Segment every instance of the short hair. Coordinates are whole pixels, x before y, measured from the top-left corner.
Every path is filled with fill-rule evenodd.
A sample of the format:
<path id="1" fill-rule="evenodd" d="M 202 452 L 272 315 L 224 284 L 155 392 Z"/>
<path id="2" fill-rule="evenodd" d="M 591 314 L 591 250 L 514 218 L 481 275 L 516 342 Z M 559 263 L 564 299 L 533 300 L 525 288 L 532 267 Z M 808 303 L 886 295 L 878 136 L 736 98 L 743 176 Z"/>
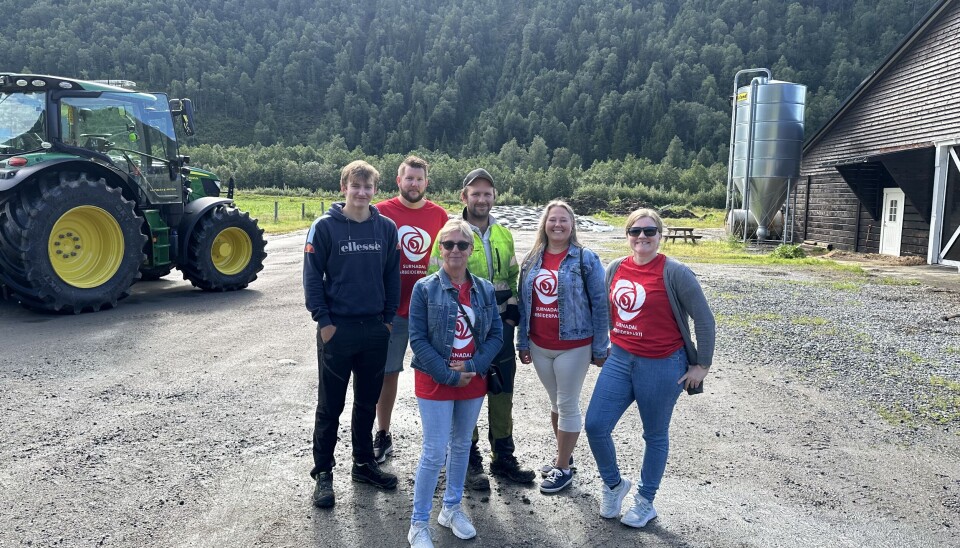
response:
<path id="1" fill-rule="evenodd" d="M 411 155 L 406 158 L 403 161 L 399 166 L 397 172 L 398 177 L 402 176 L 405 170 L 405 166 L 408 166 L 412 168 L 420 168 L 424 170 L 425 178 L 428 175 L 429 165 L 427 161 L 415 155 Z"/>
<path id="2" fill-rule="evenodd" d="M 644 217 L 648 217 L 654 220 L 658 230 L 661 234 L 663 231 L 663 222 L 658 212 L 650 208 L 640 208 L 630 213 L 626 220 L 625 230 L 631 227 L 640 219 Z"/>
<path id="3" fill-rule="evenodd" d="M 362 160 L 355 160 L 344 167 L 341 171 L 340 185 L 343 189 L 349 180 L 353 179 L 365 182 L 372 182 L 375 187 L 379 181 L 380 174 L 372 165 Z"/>
<path id="4" fill-rule="evenodd" d="M 474 237 L 473 231 L 468 223 L 462 219 L 451 219 L 445 223 L 438 233 L 437 238 L 438 242 L 443 241 L 445 236 L 455 232 L 459 232 L 466 239 L 473 243 Z"/>

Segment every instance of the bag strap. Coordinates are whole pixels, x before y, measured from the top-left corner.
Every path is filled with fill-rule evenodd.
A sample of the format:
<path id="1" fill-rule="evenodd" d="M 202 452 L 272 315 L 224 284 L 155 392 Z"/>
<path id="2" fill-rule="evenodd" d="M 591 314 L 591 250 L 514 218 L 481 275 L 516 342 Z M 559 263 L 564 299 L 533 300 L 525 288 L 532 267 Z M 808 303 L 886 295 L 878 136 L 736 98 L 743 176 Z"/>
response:
<path id="1" fill-rule="evenodd" d="M 456 302 L 467 323 L 470 330 L 477 344 L 481 342 L 475 329 L 470 319 L 463 306 L 460 302 L 458 297 Z"/>
<path id="2" fill-rule="evenodd" d="M 592 303 L 589 292 L 589 288 L 587 282 L 584 270 L 584 263 L 583 256 L 585 252 L 585 248 L 581 247 L 580 250 L 579 261 L 580 273 L 583 287 L 584 291 L 591 314 L 591 317 L 593 311 L 592 307 Z"/>

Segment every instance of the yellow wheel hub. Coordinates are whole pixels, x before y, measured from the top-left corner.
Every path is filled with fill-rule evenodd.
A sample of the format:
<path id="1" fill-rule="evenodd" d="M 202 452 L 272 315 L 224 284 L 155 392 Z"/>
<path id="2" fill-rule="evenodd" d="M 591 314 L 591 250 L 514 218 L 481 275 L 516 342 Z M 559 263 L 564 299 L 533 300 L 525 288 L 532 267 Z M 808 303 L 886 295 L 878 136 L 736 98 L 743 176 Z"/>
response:
<path id="1" fill-rule="evenodd" d="M 249 263 L 252 257 L 253 246 L 249 235 L 240 228 L 230 227 L 220 232 L 214 240 L 211 250 L 211 257 L 213 264 L 218 271 L 226 275 L 234 275 L 242 271 Z"/>
<path id="2" fill-rule="evenodd" d="M 94 288 L 102 285 L 111 279 L 118 270 L 122 261 L 125 247 L 123 233 L 117 220 L 105 210 L 94 206 L 78 206 L 64 213 L 53 226 L 48 242 L 48 256 L 55 272 L 65 283 L 78 288 Z"/>

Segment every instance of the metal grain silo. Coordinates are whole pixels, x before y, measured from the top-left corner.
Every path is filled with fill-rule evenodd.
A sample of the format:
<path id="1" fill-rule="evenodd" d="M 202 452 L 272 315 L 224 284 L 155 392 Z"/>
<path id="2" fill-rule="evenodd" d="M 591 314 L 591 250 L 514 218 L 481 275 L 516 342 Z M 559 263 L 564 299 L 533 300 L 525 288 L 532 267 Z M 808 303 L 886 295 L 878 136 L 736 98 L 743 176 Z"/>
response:
<path id="1" fill-rule="evenodd" d="M 735 93 L 731 126 L 731 146 L 728 176 L 727 230 L 747 238 L 755 234 L 758 240 L 780 238 L 785 221 L 790 223 L 790 215 L 785 219 L 778 215 L 785 202 L 791 188 L 799 178 L 801 154 L 804 136 L 804 115 L 806 86 L 772 79 L 769 69 L 752 69 L 738 72 L 734 82 Z M 754 77 L 748 86 L 737 87 L 737 80 L 743 73 L 764 72 L 765 76 Z M 742 209 L 734 209 L 733 186 L 740 193 Z"/>

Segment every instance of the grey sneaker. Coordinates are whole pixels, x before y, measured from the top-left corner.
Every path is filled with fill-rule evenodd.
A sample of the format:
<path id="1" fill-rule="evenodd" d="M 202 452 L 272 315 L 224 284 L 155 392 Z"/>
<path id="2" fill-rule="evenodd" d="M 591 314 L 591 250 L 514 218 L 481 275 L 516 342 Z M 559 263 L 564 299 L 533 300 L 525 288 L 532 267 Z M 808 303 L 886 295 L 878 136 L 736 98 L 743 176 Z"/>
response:
<path id="1" fill-rule="evenodd" d="M 634 498 L 634 503 L 630 509 L 623 515 L 620 522 L 631 527 L 640 528 L 644 527 L 647 523 L 656 518 L 657 514 L 652 502 L 637 494 Z"/>
<path id="2" fill-rule="evenodd" d="M 411 548 L 433 548 L 433 530 L 427 522 L 413 522 L 409 530 L 407 538 Z"/>
<path id="3" fill-rule="evenodd" d="M 620 483 L 616 488 L 612 489 L 604 484 L 602 487 L 602 495 L 600 511 L 601 518 L 614 518 L 620 515 L 622 504 L 632 485 L 630 481 L 622 477 Z"/>
<path id="4" fill-rule="evenodd" d="M 477 532 L 470 520 L 462 510 L 461 505 L 459 504 L 449 507 L 444 507 L 437 518 L 440 525 L 451 529 L 455 536 L 461 539 L 470 539 L 476 536 Z"/>
<path id="5" fill-rule="evenodd" d="M 374 457 L 378 464 L 382 464 L 386 461 L 388 456 L 392 454 L 394 450 L 391 432 L 381 430 L 376 432 L 373 445 Z"/>

